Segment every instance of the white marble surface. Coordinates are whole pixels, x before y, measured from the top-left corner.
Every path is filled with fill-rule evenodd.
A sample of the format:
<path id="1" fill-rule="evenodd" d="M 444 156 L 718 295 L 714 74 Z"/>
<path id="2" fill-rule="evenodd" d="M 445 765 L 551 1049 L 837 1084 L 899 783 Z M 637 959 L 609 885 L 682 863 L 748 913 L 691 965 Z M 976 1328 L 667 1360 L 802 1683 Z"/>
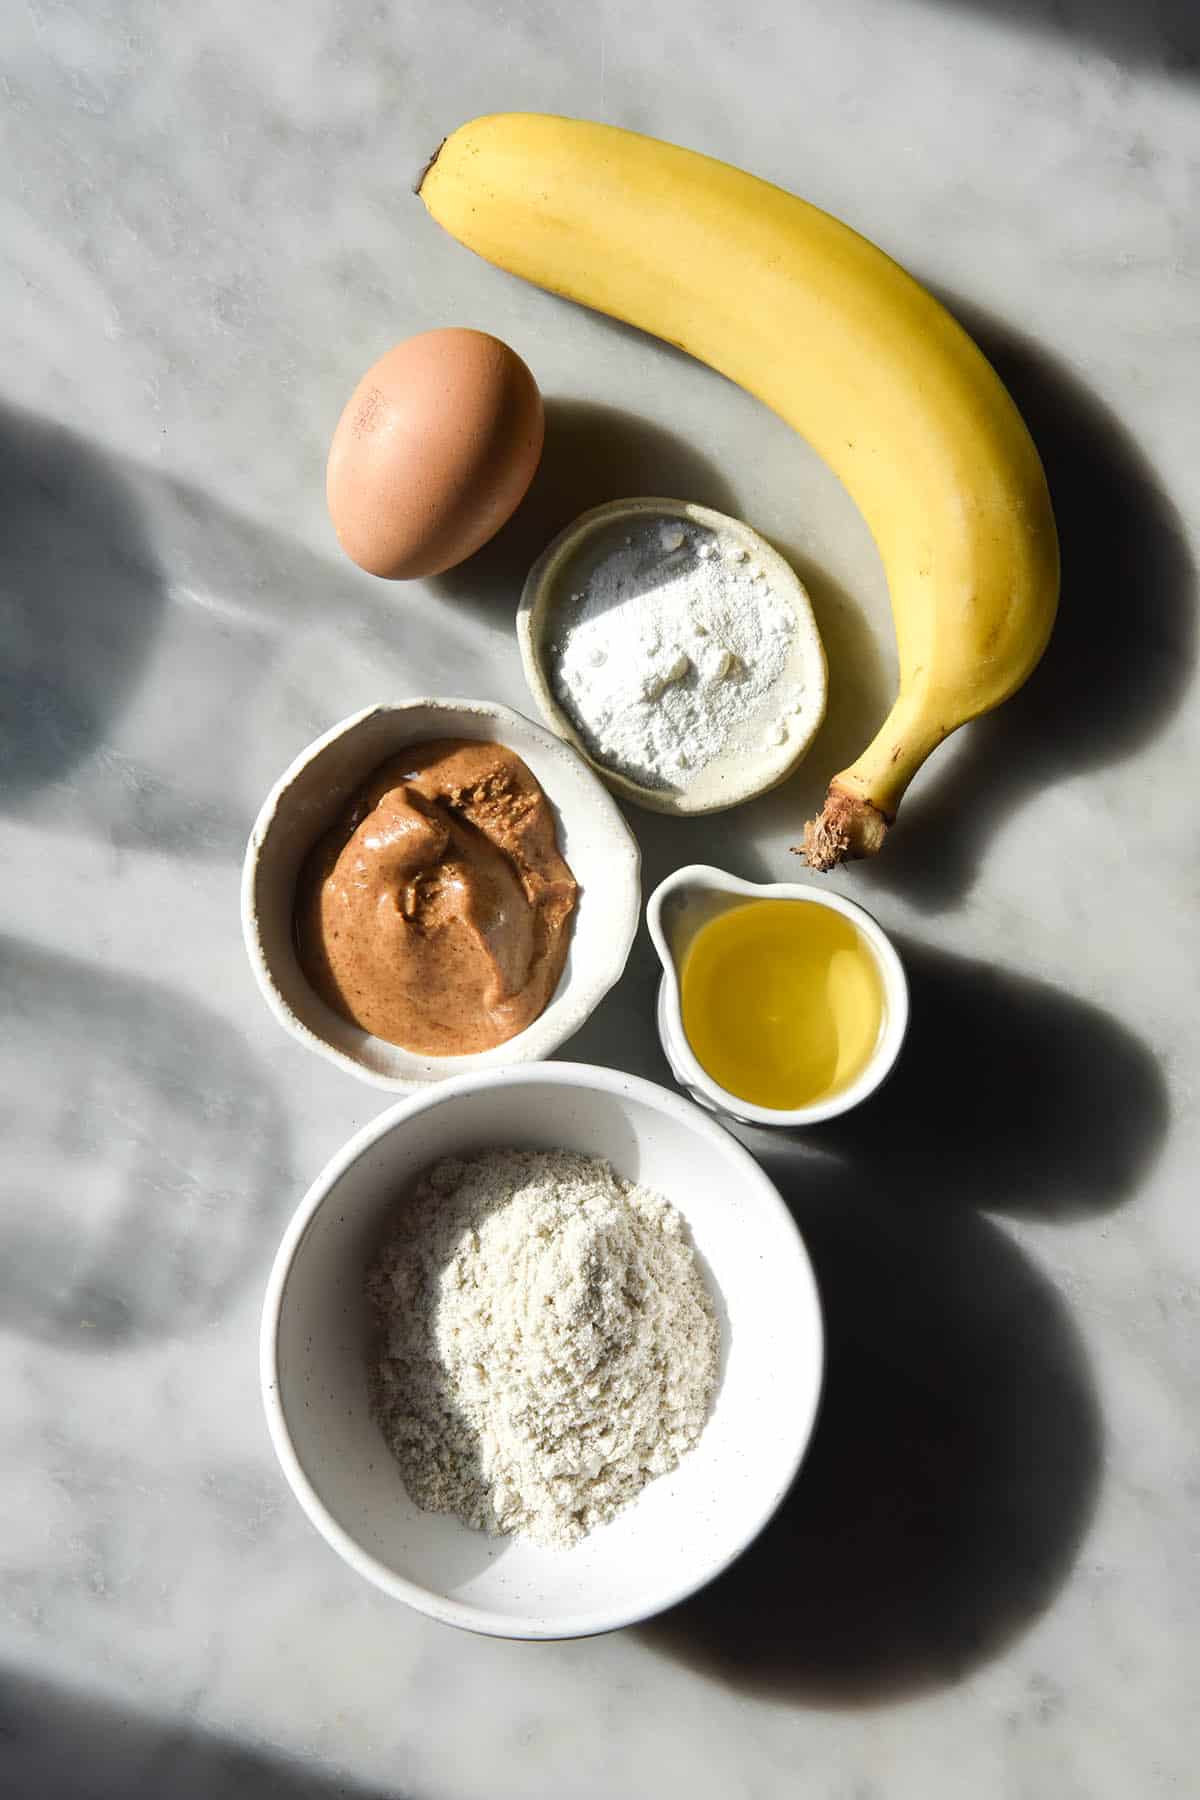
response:
<path id="1" fill-rule="evenodd" d="M 402 1796 L 438 1800 L 655 1795 L 1149 1800 L 1195 1792 L 1197 1577 L 1196 709 L 1189 705 L 1200 472 L 1195 400 L 1200 296 L 1200 30 L 1193 5 L 979 0 L 469 4 L 28 0 L 0 12 L 0 590 L 4 604 L 2 848 L 4 1193 L 0 1229 L 0 1782 L 4 1796 Z M 793 1198 L 825 1291 L 834 1356 L 826 1411 L 808 1471 L 778 1524 L 716 1590 L 653 1628 L 574 1645 L 514 1646 L 449 1633 L 373 1593 L 307 1527 L 272 1463 L 255 1387 L 256 1311 L 270 1255 L 303 1184 L 379 1098 L 285 1040 L 251 987 L 235 919 L 239 849 L 263 791 L 302 742 L 367 701 L 424 689 L 524 699 L 511 619 L 523 566 L 564 515 L 616 493 L 663 490 L 738 512 L 773 536 L 810 576 L 834 662 L 835 710 L 802 778 L 739 815 L 686 826 L 639 818 L 649 877 L 702 853 L 750 876 L 796 874 L 785 849 L 821 784 L 881 714 L 892 658 L 875 553 L 846 498 L 796 439 L 746 397 L 670 352 L 506 280 L 441 237 L 407 190 L 437 137 L 475 112 L 517 106 L 594 114 L 699 146 L 790 185 L 863 228 L 960 306 L 1012 381 L 1042 440 L 1059 506 L 1069 575 L 1060 632 L 1037 682 L 1001 717 L 961 737 L 922 778 L 884 862 L 837 878 L 897 932 L 910 953 L 918 1020 L 904 1068 L 876 1107 L 799 1146 L 754 1140 Z M 386 588 L 339 561 L 321 501 L 323 452 L 340 404 L 365 365 L 395 338 L 442 321 L 487 326 L 526 354 L 550 399 L 551 458 L 524 515 L 476 564 L 419 590 Z M 665 1077 L 651 1031 L 652 954 L 641 940 L 626 979 L 570 1051 Z"/>

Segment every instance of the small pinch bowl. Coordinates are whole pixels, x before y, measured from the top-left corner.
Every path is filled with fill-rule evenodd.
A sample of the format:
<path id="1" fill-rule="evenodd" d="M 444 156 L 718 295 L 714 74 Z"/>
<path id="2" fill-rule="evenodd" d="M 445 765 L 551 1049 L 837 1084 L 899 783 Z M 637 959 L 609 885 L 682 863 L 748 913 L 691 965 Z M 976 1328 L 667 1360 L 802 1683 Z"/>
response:
<path id="1" fill-rule="evenodd" d="M 829 890 L 795 883 L 755 884 L 708 865 L 690 865 L 674 871 L 659 884 L 646 902 L 647 927 L 664 972 L 657 997 L 656 1017 L 660 1041 L 675 1078 L 698 1104 L 745 1124 L 790 1128 L 811 1126 L 848 1112 L 876 1091 L 891 1072 L 906 1037 L 909 1014 L 908 984 L 901 958 L 877 921 L 863 907 Z M 855 1080 L 823 1099 L 792 1110 L 761 1107 L 743 1099 L 718 1084 L 695 1056 L 684 1030 L 679 969 L 693 935 L 714 917 L 747 901 L 777 899 L 825 907 L 852 921 L 874 954 L 884 992 L 884 1019 L 872 1057 Z"/>
<path id="2" fill-rule="evenodd" d="M 694 816 L 725 810 L 757 797 L 783 782 L 802 761 L 825 715 L 828 680 L 826 660 L 808 593 L 793 569 L 765 538 L 739 519 L 693 503 L 669 498 L 638 497 L 613 501 L 584 512 L 555 537 L 534 563 L 524 584 L 517 615 L 517 638 L 526 681 L 540 714 L 554 732 L 571 744 L 615 793 L 645 809 L 675 816 Z M 763 570 L 777 596 L 789 605 L 796 623 L 791 653 L 779 685 L 787 685 L 804 703 L 790 718 L 784 743 L 767 748 L 742 743 L 720 754 L 681 789 L 650 788 L 596 759 L 555 695 L 545 666 L 548 632 L 558 596 L 575 559 L 609 528 L 635 527 L 655 518 L 692 523 L 739 544 Z"/>
<path id="3" fill-rule="evenodd" d="M 377 1088 L 413 1093 L 464 1072 L 539 1060 L 550 1056 L 580 1027 L 620 976 L 636 934 L 640 905 L 640 855 L 635 839 L 604 787 L 572 749 L 542 728 L 505 706 L 465 699 L 419 698 L 370 707 L 335 726 L 300 753 L 267 796 L 251 834 L 244 863 L 241 896 L 243 936 L 251 967 L 267 1005 L 286 1030 L 306 1047 Z M 559 845 L 580 887 L 565 970 L 547 1007 L 525 1030 L 489 1051 L 434 1058 L 411 1052 L 372 1035 L 328 1007 L 306 980 L 295 952 L 294 899 L 297 878 L 306 855 L 376 768 L 411 743 L 445 737 L 500 742 L 521 756 L 541 784 L 555 815 Z"/>
<path id="4" fill-rule="evenodd" d="M 269 1280 L 262 1316 L 259 1370 L 268 1426 L 283 1472 L 310 1521 L 351 1567 L 385 1593 L 443 1623 L 502 1638 L 541 1639 L 587 1636 L 632 1624 L 676 1604 L 722 1572 L 768 1523 L 799 1470 L 814 1427 L 822 1383 L 823 1335 L 819 1298 L 800 1232 L 775 1187 L 746 1150 L 710 1116 L 684 1098 L 647 1081 L 595 1066 L 553 1062 L 456 1078 L 394 1106 L 350 1139 L 313 1183 L 284 1234 Z M 363 1276 L 396 1207 L 419 1172 L 441 1157 L 507 1147 L 572 1150 L 608 1160 L 618 1174 L 658 1190 L 684 1215 L 722 1327 L 721 1368 L 713 1409 L 700 1439 L 674 1470 L 649 1482 L 631 1506 L 569 1550 L 544 1548 L 517 1537 L 490 1537 L 447 1515 L 420 1511 L 412 1501 L 370 1409 L 368 1371 L 371 1328 Z"/>

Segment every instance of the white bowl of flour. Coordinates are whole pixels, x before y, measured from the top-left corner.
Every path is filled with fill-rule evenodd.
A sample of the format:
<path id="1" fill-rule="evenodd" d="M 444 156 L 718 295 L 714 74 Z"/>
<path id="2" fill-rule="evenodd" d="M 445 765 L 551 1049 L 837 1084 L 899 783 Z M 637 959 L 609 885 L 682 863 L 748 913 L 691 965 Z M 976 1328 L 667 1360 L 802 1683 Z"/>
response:
<path id="1" fill-rule="evenodd" d="M 582 514 L 552 541 L 527 576 L 518 612 L 517 634 L 526 679 L 544 720 L 586 758 L 614 791 L 648 809 L 682 816 L 715 812 L 746 801 L 781 783 L 801 761 L 825 715 L 827 684 L 825 656 L 807 591 L 787 562 L 759 534 L 737 519 L 691 503 L 661 497 L 613 501 Z"/>
<path id="2" fill-rule="evenodd" d="M 314 1525 L 349 1564 L 384 1591 L 442 1622 L 501 1637 L 548 1638 L 589 1635 L 640 1621 L 679 1602 L 722 1571 L 766 1525 L 795 1477 L 812 1432 L 821 1387 L 822 1326 L 815 1284 L 800 1234 L 772 1183 L 742 1146 L 693 1104 L 638 1078 L 583 1065 L 550 1063 L 457 1078 L 393 1108 L 354 1137 L 319 1176 L 288 1227 L 270 1278 L 262 1324 L 261 1377 L 269 1427 L 284 1473 Z M 422 1174 L 448 1157 L 469 1158 L 503 1149 L 570 1152 L 607 1161 L 617 1175 L 661 1196 L 681 1215 L 720 1328 L 716 1393 L 698 1441 L 612 1517 L 569 1545 L 474 1529 L 450 1514 L 416 1506 L 380 1427 L 372 1387 L 377 1325 L 366 1292 L 367 1276 Z"/>

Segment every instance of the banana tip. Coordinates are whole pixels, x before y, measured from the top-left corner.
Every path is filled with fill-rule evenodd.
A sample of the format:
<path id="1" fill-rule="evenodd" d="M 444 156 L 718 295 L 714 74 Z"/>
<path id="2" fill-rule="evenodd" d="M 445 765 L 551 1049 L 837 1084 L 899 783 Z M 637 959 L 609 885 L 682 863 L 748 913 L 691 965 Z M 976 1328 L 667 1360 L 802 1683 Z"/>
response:
<path id="1" fill-rule="evenodd" d="M 443 137 L 422 167 L 413 185 L 412 190 L 415 195 L 420 196 L 423 185 L 430 171 L 436 162 L 448 138 Z"/>

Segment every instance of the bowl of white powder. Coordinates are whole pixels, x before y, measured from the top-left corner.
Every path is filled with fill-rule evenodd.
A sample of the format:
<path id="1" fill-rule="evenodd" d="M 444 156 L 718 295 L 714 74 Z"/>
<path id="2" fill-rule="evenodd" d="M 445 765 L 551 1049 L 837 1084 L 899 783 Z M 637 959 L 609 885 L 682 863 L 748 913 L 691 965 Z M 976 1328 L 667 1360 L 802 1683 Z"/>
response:
<path id="1" fill-rule="evenodd" d="M 668 498 L 631 498 L 596 506 L 565 527 L 540 556 L 526 579 L 518 611 L 517 634 L 526 680 L 544 720 L 582 754 L 615 792 L 651 810 L 678 815 L 713 813 L 755 797 L 782 782 L 802 760 L 825 714 L 827 684 L 826 659 L 807 591 L 783 557 L 749 525 L 711 509 Z"/>
<path id="2" fill-rule="evenodd" d="M 725 1569 L 767 1523 L 794 1480 L 813 1429 L 821 1386 L 822 1328 L 816 1288 L 801 1237 L 777 1191 L 746 1150 L 694 1104 L 638 1078 L 584 1065 L 550 1063 L 458 1077 L 398 1105 L 353 1137 L 313 1184 L 288 1228 L 271 1274 L 263 1315 L 260 1370 L 269 1428 L 284 1472 L 309 1519 L 351 1566 L 382 1590 L 446 1624 L 514 1639 L 583 1636 L 629 1625 L 674 1605 Z"/>

